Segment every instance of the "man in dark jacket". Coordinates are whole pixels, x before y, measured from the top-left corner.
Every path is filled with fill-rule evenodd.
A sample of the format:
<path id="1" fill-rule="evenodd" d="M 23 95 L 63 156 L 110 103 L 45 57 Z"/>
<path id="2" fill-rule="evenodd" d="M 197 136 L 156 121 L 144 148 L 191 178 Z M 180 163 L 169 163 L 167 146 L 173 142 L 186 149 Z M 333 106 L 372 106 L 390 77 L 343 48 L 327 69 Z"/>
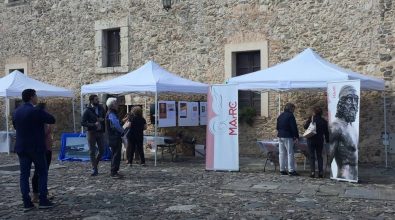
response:
<path id="1" fill-rule="evenodd" d="M 104 121 L 105 117 L 105 111 L 103 107 L 99 103 L 99 99 L 97 95 L 89 95 L 89 104 L 85 110 L 82 116 L 81 125 L 87 128 L 87 139 L 89 146 L 90 154 L 90 158 L 93 170 L 91 176 L 98 176 L 98 164 L 101 158 L 104 153 L 104 146 L 105 142 L 104 139 L 105 125 Z M 98 153 L 97 155 L 96 144 L 98 149 Z"/>
<path id="2" fill-rule="evenodd" d="M 283 175 L 287 175 L 286 169 L 286 162 L 288 157 L 288 162 L 287 166 L 289 175 L 294 176 L 298 175 L 295 170 L 294 165 L 294 144 L 297 144 L 299 138 L 299 134 L 295 118 L 293 113 L 295 109 L 295 105 L 291 103 L 286 103 L 284 110 L 277 119 L 277 125 L 276 127 L 278 132 L 279 142 L 279 152 L 280 174 Z"/>
<path id="3" fill-rule="evenodd" d="M 53 116 L 39 108 L 33 108 L 38 102 L 35 89 L 27 89 L 22 92 L 22 99 L 24 104 L 15 111 L 13 115 L 13 125 L 16 130 L 16 139 L 15 150 L 18 155 L 20 164 L 20 186 L 25 210 L 29 210 L 35 207 L 34 206 L 29 195 L 30 190 L 29 185 L 29 179 L 32 161 L 39 176 L 39 208 L 44 209 L 53 207 L 54 204 L 47 199 L 47 182 L 48 174 L 47 170 L 45 134 L 44 124 L 55 124 L 55 119 Z"/>

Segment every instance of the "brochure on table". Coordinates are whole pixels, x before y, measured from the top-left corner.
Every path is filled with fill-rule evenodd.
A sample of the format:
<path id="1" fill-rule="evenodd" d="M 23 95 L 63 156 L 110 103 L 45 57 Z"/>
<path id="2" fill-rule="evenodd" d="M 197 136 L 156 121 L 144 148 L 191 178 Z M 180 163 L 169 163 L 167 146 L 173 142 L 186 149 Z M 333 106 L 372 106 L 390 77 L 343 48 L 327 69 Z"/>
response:
<path id="1" fill-rule="evenodd" d="M 178 104 L 178 126 L 198 126 L 199 124 L 199 103 L 197 102 L 191 102 L 179 101 Z"/>
<path id="2" fill-rule="evenodd" d="M 207 125 L 207 102 L 201 102 L 199 103 L 200 113 L 200 125 Z"/>
<path id="3" fill-rule="evenodd" d="M 175 127 L 176 125 L 176 102 L 174 101 L 158 101 L 159 110 L 158 127 Z"/>

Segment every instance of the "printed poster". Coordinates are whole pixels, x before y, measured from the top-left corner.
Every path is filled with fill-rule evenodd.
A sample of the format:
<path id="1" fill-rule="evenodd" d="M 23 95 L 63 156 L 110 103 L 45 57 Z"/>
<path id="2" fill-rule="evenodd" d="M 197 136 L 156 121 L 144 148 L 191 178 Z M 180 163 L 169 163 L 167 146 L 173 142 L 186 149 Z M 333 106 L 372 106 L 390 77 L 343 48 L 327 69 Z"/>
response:
<path id="1" fill-rule="evenodd" d="M 236 85 L 214 85 L 210 87 L 208 95 L 207 110 L 208 123 L 206 131 L 206 170 L 239 171 L 239 150 L 238 127 L 238 91 Z"/>
<path id="2" fill-rule="evenodd" d="M 179 110 L 178 121 L 178 125 L 181 126 L 198 126 L 199 124 L 199 103 L 197 102 L 189 102 L 181 101 L 179 102 L 178 103 Z"/>
<path id="3" fill-rule="evenodd" d="M 331 179 L 353 182 L 358 182 L 358 155 L 359 133 L 360 98 L 360 80 L 356 81 L 352 81 L 334 82 L 328 83 L 327 93 L 328 101 L 328 111 L 330 135 L 330 157 L 329 159 L 331 167 Z"/>
<path id="4" fill-rule="evenodd" d="M 182 118 L 187 118 L 188 116 L 187 111 L 188 113 L 188 103 L 186 102 L 180 102 L 179 105 L 179 117 Z"/>
<path id="5" fill-rule="evenodd" d="M 200 110 L 199 119 L 200 125 L 207 125 L 207 102 L 200 102 L 199 104 Z"/>
<path id="6" fill-rule="evenodd" d="M 158 123 L 158 127 L 175 127 L 176 125 L 176 102 L 174 101 L 158 101 L 159 114 Z"/>

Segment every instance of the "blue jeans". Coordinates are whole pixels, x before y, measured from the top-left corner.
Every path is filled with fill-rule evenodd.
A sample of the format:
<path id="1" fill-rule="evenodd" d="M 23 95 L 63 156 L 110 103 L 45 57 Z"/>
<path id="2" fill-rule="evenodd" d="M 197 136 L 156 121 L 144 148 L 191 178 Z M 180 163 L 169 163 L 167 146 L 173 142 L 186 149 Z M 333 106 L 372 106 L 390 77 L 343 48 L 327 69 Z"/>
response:
<path id="1" fill-rule="evenodd" d="M 48 176 L 47 165 L 46 159 L 45 152 L 24 152 L 22 153 L 18 153 L 19 160 L 20 164 L 20 187 L 24 204 L 28 204 L 31 200 L 29 193 L 30 191 L 29 180 L 31 168 L 31 164 L 34 163 L 35 169 L 37 171 L 39 178 L 39 191 L 40 195 L 39 196 L 40 202 L 47 200 L 47 180 Z"/>

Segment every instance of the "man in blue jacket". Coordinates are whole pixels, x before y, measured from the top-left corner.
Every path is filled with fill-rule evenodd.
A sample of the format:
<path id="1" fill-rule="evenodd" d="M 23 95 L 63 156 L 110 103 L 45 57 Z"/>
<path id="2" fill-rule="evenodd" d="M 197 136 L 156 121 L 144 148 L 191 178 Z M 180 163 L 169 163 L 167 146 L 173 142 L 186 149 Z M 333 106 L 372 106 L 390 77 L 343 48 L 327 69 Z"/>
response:
<path id="1" fill-rule="evenodd" d="M 297 144 L 299 138 L 299 134 L 295 118 L 293 113 L 295 109 L 295 105 L 291 103 L 287 103 L 284 108 L 284 112 L 280 114 L 280 115 L 277 119 L 277 127 L 279 142 L 279 155 L 280 171 L 281 175 L 288 175 L 285 169 L 286 165 L 288 169 L 288 174 L 291 176 L 296 176 L 298 175 L 295 170 L 294 161 L 294 144 Z M 288 158 L 288 165 L 286 162 Z"/>
<path id="2" fill-rule="evenodd" d="M 44 124 L 55 124 L 55 119 L 53 116 L 41 109 L 34 107 L 38 102 L 36 91 L 32 89 L 27 89 L 22 92 L 22 99 L 24 103 L 14 112 L 13 119 L 13 125 L 16 130 L 16 139 L 15 150 L 18 155 L 20 164 L 20 187 L 22 195 L 24 207 L 26 211 L 35 207 L 31 200 L 29 193 L 30 192 L 29 183 L 29 179 L 31 167 L 31 164 L 34 163 L 35 168 L 38 172 L 39 178 L 39 208 L 44 209 L 53 207 L 54 204 L 47 199 L 47 180 L 48 176 L 46 159 L 45 155 L 46 149 Z"/>

